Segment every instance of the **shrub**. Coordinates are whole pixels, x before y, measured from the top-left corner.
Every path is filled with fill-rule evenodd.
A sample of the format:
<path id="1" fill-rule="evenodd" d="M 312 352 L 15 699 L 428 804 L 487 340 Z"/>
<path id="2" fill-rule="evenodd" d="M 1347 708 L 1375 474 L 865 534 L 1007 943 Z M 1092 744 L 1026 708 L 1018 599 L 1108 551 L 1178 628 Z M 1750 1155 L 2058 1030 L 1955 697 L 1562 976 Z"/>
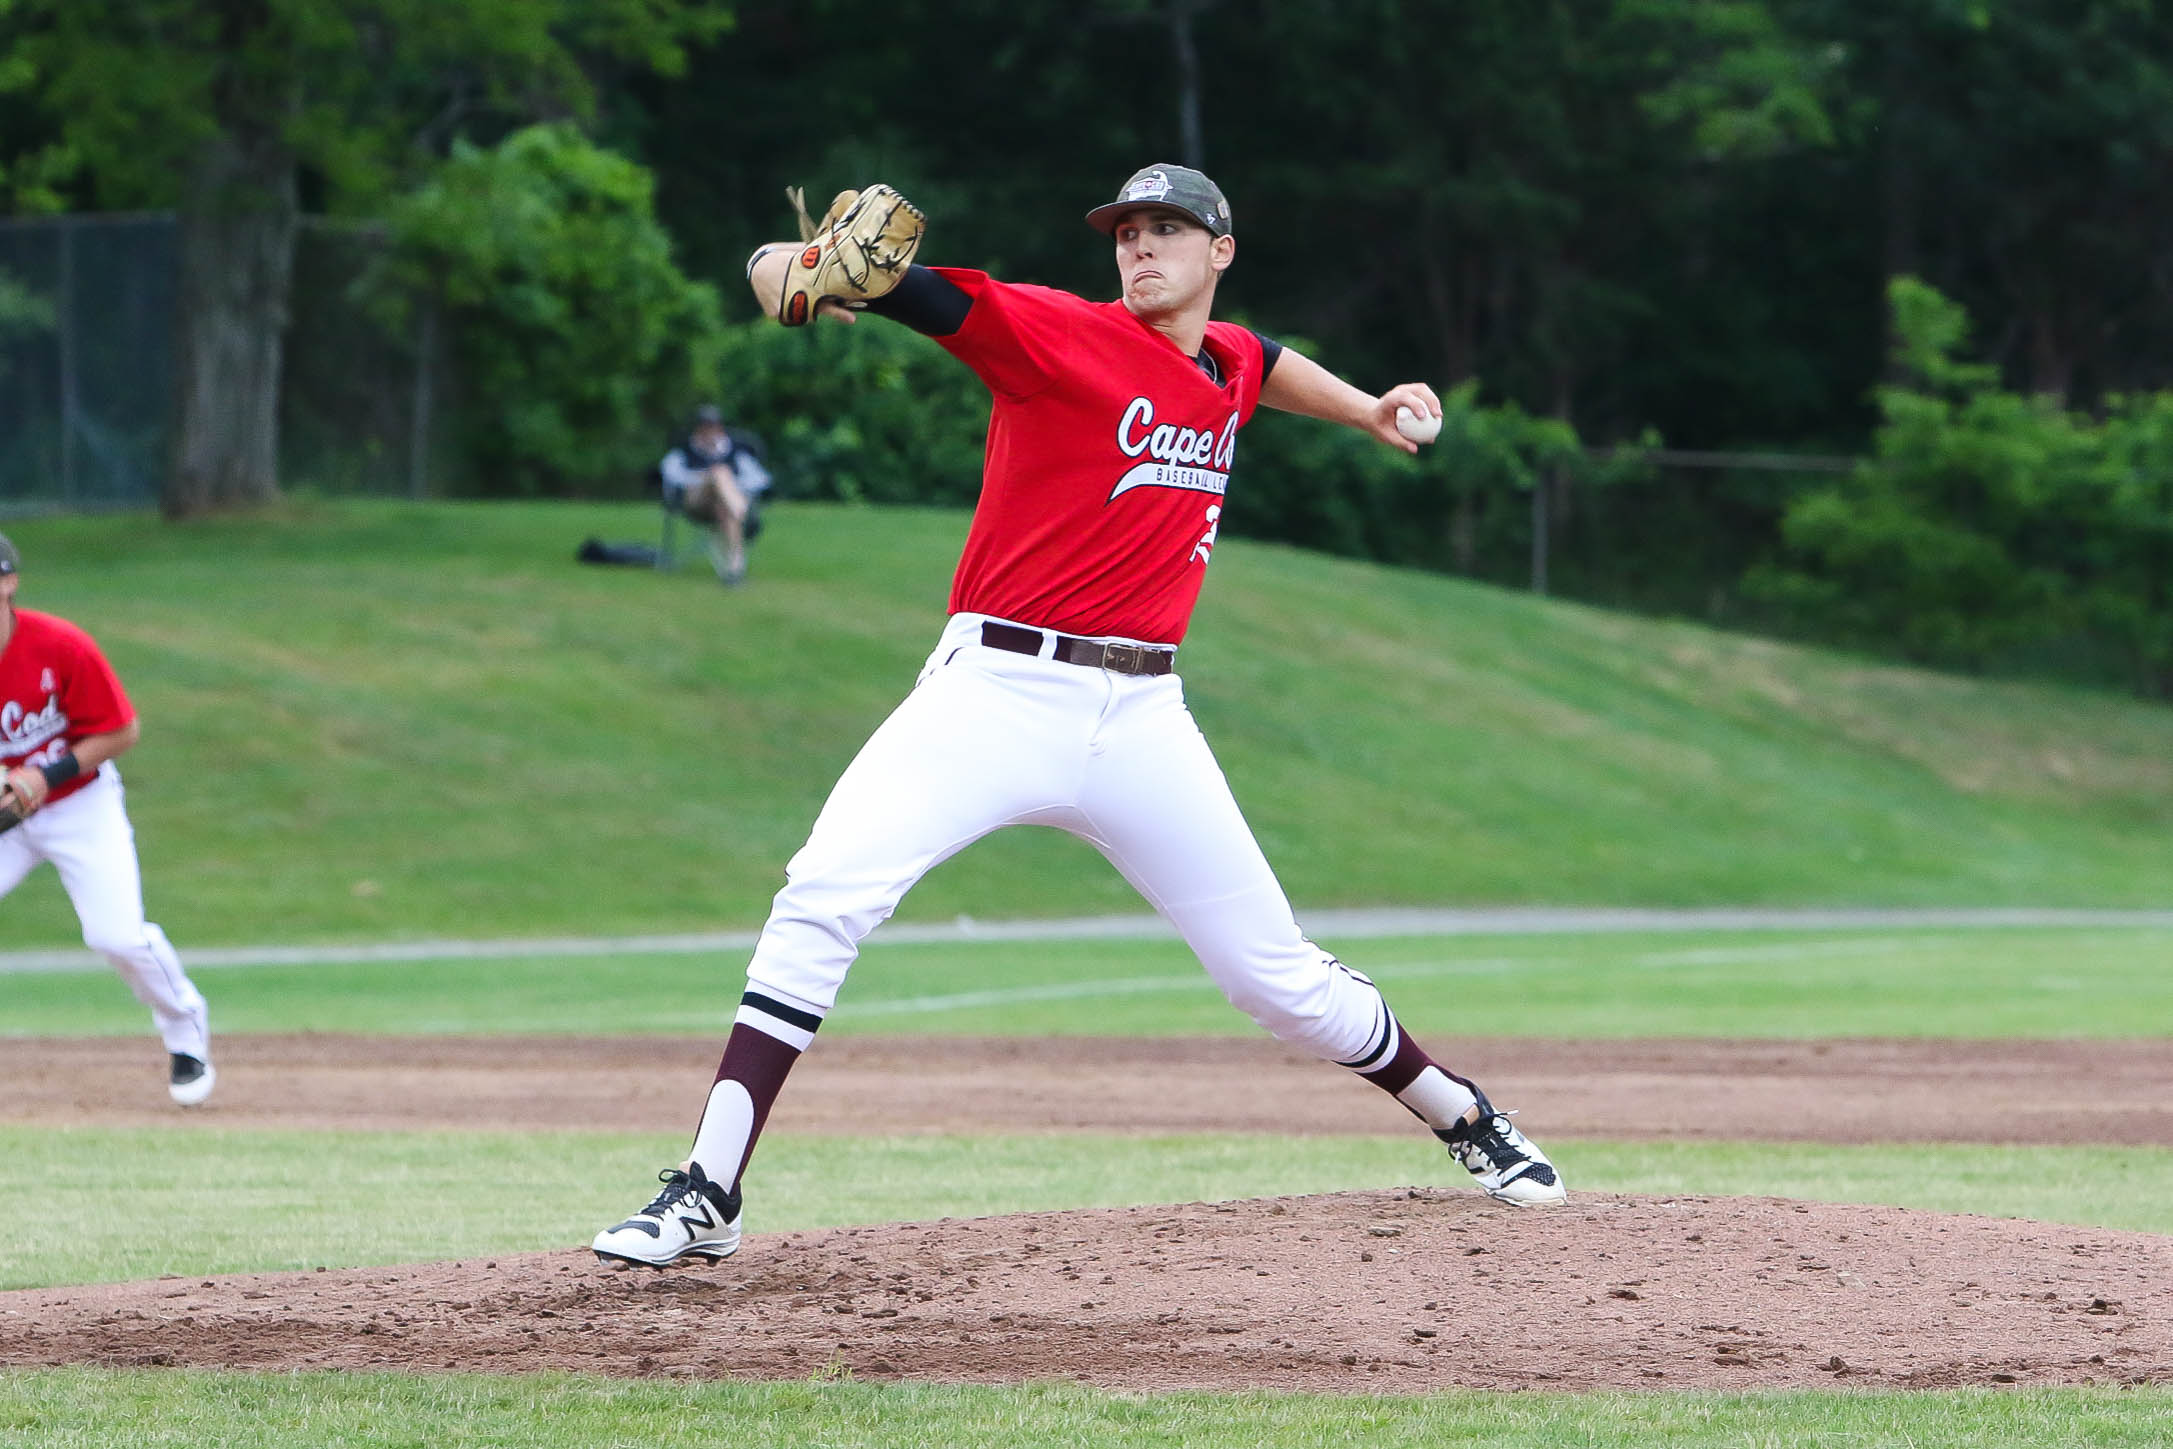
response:
<path id="1" fill-rule="evenodd" d="M 687 398 L 710 391 L 722 322 L 715 288 L 686 279 L 673 261 L 670 238 L 653 216 L 653 179 L 641 166 L 593 145 L 569 124 L 526 127 L 488 150 L 462 143 L 430 182 L 392 207 L 390 248 L 359 284 L 374 310 L 401 337 L 413 335 L 412 309 L 435 306 L 451 348 L 457 379 L 459 445 L 475 491 L 491 495 L 617 491 L 655 460 L 659 422 L 682 412 Z"/>
<path id="2" fill-rule="evenodd" d="M 794 330 L 761 318 L 724 329 L 716 369 L 727 414 L 763 435 L 779 491 L 792 496 L 891 503 L 969 504 L 977 498 L 989 403 L 986 391 L 970 371 L 931 341 L 903 326 L 865 319 L 850 327 L 826 322 Z"/>
<path id="3" fill-rule="evenodd" d="M 1882 420 L 1872 456 L 1836 484 L 1807 493 L 1789 508 L 1784 525 L 1786 561 L 1748 576 L 1745 590 L 1776 605 L 1802 632 L 1938 665 L 1980 669 L 2023 667 L 2124 684 L 2148 695 L 2173 692 L 2173 620 L 2167 612 L 2173 565 L 2173 399 L 2163 394 L 2109 400 L 2102 418 L 2067 411 L 2051 398 L 2001 391 L 1993 368 L 1960 360 L 1968 323 L 1960 308 L 1920 282 L 1903 278 L 1891 285 L 1898 381 L 1877 391 Z"/>

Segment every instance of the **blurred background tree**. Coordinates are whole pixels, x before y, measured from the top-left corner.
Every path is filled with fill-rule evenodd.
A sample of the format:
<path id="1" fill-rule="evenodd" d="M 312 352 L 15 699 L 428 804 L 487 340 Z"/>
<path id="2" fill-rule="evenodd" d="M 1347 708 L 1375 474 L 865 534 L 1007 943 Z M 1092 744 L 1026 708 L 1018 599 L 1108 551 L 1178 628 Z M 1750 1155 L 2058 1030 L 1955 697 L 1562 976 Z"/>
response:
<path id="1" fill-rule="evenodd" d="M 686 45 L 715 37 L 729 21 L 723 7 L 672 0 L 13 0 L 0 14 L 0 84 L 38 119 L 43 131 L 10 148 L 11 170 L 39 175 L 47 191 L 81 207 L 174 207 L 181 217 L 175 419 L 162 507 L 172 517 L 276 496 L 278 402 L 297 224 L 304 208 L 373 208 L 439 163 L 454 137 L 542 116 L 594 113 L 601 78 L 616 86 L 629 68 L 680 69 Z"/>
<path id="2" fill-rule="evenodd" d="M 1787 562 L 1755 571 L 1751 587 L 1777 603 L 1800 631 L 1947 667 L 2062 668 L 2116 679 L 2145 695 L 2173 696 L 2173 394 L 2109 398 L 2097 416 L 2069 411 L 2051 393 L 2002 390 L 1996 367 L 1961 360 L 1969 328 L 1962 308 L 1919 281 L 1902 277 L 1893 284 L 1897 380 L 1879 389 L 1882 415 L 1873 455 L 1843 480 L 1795 499 L 1784 522 Z"/>
<path id="3" fill-rule="evenodd" d="M 419 308 L 443 318 L 470 403 L 458 416 L 458 452 L 477 492 L 488 496 L 564 494 L 599 478 L 634 477 L 655 460 L 654 420 L 683 415 L 691 398 L 713 392 L 722 321 L 715 287 L 689 281 L 673 261 L 671 241 L 653 217 L 651 174 L 624 158 L 597 147 L 567 123 L 525 127 L 489 149 L 456 140 L 451 158 L 420 187 L 389 206 L 390 246 L 357 285 L 392 331 L 405 336 Z"/>

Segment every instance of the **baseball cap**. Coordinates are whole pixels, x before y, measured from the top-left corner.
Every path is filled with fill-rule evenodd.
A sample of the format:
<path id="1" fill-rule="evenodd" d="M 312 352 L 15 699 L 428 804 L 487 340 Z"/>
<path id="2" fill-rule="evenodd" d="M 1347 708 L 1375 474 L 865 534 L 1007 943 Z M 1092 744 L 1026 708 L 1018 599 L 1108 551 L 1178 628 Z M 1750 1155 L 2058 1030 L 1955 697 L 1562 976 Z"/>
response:
<path id="1" fill-rule="evenodd" d="M 696 408 L 693 417 L 694 425 L 709 424 L 723 426 L 725 421 L 721 408 L 713 404 L 705 404 Z"/>
<path id="2" fill-rule="evenodd" d="M 1106 234 L 1111 233 L 1118 217 L 1143 205 L 1167 207 L 1189 215 L 1217 237 L 1232 234 L 1231 209 L 1222 191 L 1212 180 L 1197 170 L 1168 163 L 1157 163 L 1136 171 L 1121 189 L 1116 200 L 1090 210 L 1084 218 L 1089 225 Z"/>
<path id="3" fill-rule="evenodd" d="M 0 535 L 0 575 L 20 572 L 20 556 L 16 548 L 4 535 Z"/>

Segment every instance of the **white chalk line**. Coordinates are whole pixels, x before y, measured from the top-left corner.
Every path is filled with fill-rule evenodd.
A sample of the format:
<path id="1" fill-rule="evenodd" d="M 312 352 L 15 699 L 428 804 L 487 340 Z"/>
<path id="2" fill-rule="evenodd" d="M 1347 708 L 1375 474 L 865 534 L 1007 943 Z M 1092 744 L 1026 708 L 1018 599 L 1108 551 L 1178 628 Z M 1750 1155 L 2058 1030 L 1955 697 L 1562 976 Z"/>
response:
<path id="1" fill-rule="evenodd" d="M 854 1015 L 914 1015 L 1043 1002 L 1170 992 L 1213 991 L 1213 982 L 1201 971 L 1175 975 L 1109 978 L 930 995 L 851 1000 L 840 1007 Z M 1649 968 L 1716 966 L 1890 955 L 1909 950 L 1956 945 L 1952 937 L 1913 938 L 1874 937 L 1858 939 L 1631 954 L 1623 964 Z M 1457 958 L 1385 963 L 1359 962 L 1367 975 L 1388 984 L 1424 978 L 1529 973 L 1558 969 L 1588 969 L 1592 963 L 1588 957 L 1533 956 Z"/>
<path id="2" fill-rule="evenodd" d="M 2173 910 L 2112 910 L 2045 908 L 1897 908 L 1893 909 L 1761 908 L 1648 909 L 1640 908 L 1386 908 L 1310 911 L 1301 918 L 1309 934 L 1323 942 L 1398 937 L 1951 929 L 2173 929 Z M 743 931 L 635 936 L 420 941 L 384 943 L 185 948 L 182 956 L 189 967 L 308 966 L 674 954 L 725 954 L 751 951 L 758 933 Z M 984 923 L 965 916 L 949 923 L 888 923 L 868 939 L 868 948 L 909 944 L 1105 940 L 1175 940 L 1168 924 L 1152 914 Z M 103 959 L 83 950 L 0 951 L 0 974 L 105 970 Z"/>

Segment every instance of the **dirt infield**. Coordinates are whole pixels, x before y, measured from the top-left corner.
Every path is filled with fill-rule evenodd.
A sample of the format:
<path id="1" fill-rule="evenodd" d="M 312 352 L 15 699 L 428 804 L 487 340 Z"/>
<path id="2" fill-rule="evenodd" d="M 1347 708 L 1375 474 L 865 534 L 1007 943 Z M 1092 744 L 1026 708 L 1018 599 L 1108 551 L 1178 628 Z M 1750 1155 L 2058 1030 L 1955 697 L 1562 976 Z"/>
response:
<path id="1" fill-rule="evenodd" d="M 1439 1038 L 1430 1047 L 1546 1138 L 2070 1143 L 2173 1146 L 2173 1053 L 2163 1041 L 1524 1040 Z M 1070 1130 L 1410 1135 L 1411 1120 L 1358 1079 L 1262 1038 L 955 1038 L 846 1036 L 820 1041 L 799 1066 L 777 1107 L 771 1131 L 870 1134 Z M 720 1046 L 715 1038 L 371 1037 L 328 1035 L 235 1036 L 220 1041 L 218 1095 L 195 1119 L 229 1126 L 396 1130 L 420 1127 L 690 1131 Z M 0 1051 L 0 1122 L 153 1126 L 174 1121 L 156 1042 L 131 1038 L 9 1040 Z"/>
<path id="2" fill-rule="evenodd" d="M 1008 1382 L 1057 1377 L 1128 1389 L 1751 1388 L 2173 1382 L 2173 1238 L 1896 1209 L 1745 1198 L 1634 1198 L 1575 1192 L 1566 1209 L 1513 1211 L 1470 1191 L 1415 1189 L 755 1235 L 725 1264 L 661 1272 L 608 1270 L 579 1250 L 399 1267 L 59 1288 L 0 1294 L 0 1363 L 593 1371 L 616 1375 L 781 1378 L 847 1370 L 860 1378 Z M 2007 1142 L 2173 1144 L 2173 1056 L 2162 1043 L 1554 1042 L 1441 1041 L 1439 1046 L 1549 1140 L 1576 1136 Z M 1091 1130 L 1410 1133 L 1409 1123 L 1365 1085 L 1257 1040 L 1004 1041 L 844 1038 L 823 1042 L 794 1077 L 772 1130 L 863 1133 Z M 310 1037 L 228 1037 L 217 1104 L 191 1119 L 231 1126 L 684 1129 L 717 1047 L 692 1041 Z M 0 1121 L 62 1124 L 174 1121 L 142 1041 L 10 1041 L 0 1055 Z"/>

